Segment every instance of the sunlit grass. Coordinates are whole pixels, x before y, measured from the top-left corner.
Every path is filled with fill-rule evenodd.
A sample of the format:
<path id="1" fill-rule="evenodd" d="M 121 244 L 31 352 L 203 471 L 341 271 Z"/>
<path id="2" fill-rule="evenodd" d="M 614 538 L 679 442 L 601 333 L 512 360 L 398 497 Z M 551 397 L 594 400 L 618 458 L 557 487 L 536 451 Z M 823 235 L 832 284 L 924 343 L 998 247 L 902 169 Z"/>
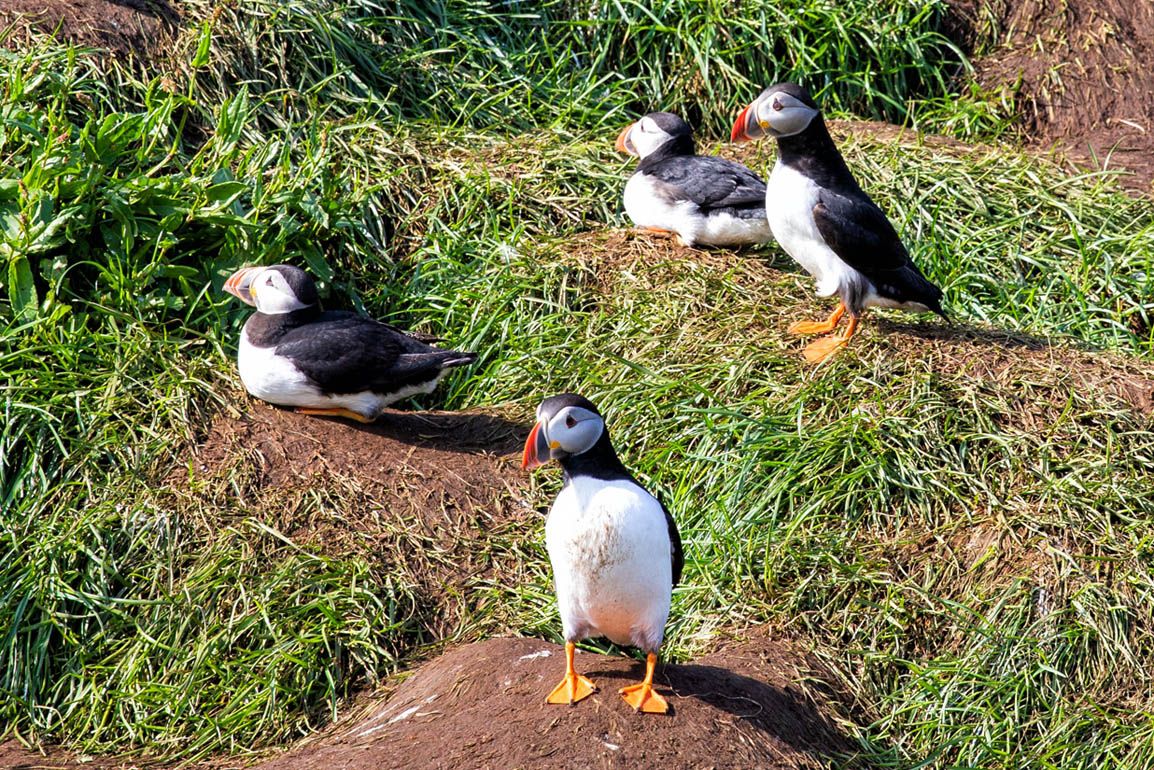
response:
<path id="1" fill-rule="evenodd" d="M 920 18 L 938 6 L 911 6 L 887 22 L 862 6 L 798 5 L 796 27 L 763 29 L 715 4 L 669 5 L 689 34 L 675 35 L 633 3 L 613 7 L 629 24 L 542 26 L 548 14 L 575 18 L 586 5 L 558 3 L 519 17 L 464 3 L 432 12 L 358 4 L 254 3 L 242 20 L 230 4 L 212 19 L 201 60 L 190 50 L 185 82 L 139 83 L 123 71 L 106 77 L 83 58 L 49 47 L 0 58 L 0 256 L 0 394 L 0 719 L 21 734 L 86 748 L 188 758 L 276 745 L 324 724 L 352 691 L 403 667 L 443 619 L 417 595 L 406 569 L 361 553 L 322 554 L 277 532 L 270 512 L 184 489 L 184 452 L 218 411 L 237 407 L 231 357 L 243 313 L 217 293 L 225 273 L 244 263 L 298 262 L 319 276 L 328 304 L 361 308 L 480 351 L 479 363 L 451 377 L 428 405 L 498 407 L 527 416 L 544 393 L 580 389 L 603 406 L 625 461 L 671 505 L 689 545 L 686 578 L 675 599 L 669 651 L 683 660 L 706 650 L 717 632 L 767 622 L 807 637 L 858 700 L 851 726 L 879 766 L 1058 767 L 1150 763 L 1151 566 L 1154 448 L 1148 417 L 1124 399 L 1126 385 L 1150 387 L 1154 249 L 1151 202 L 1122 195 L 1108 178 L 1068 179 L 1049 165 L 1012 153 L 880 139 L 852 127 L 837 131 L 851 166 L 893 218 L 921 266 L 944 288 L 957 329 L 885 315 L 827 368 L 808 369 L 784 329 L 792 319 L 824 314 L 808 280 L 772 245 L 741 256 L 683 253 L 600 231 L 623 224 L 618 197 L 629 167 L 612 152 L 612 127 L 653 103 L 685 109 L 715 134 L 761 83 L 819 69 L 843 73 L 823 84 L 828 103 L 898 118 L 921 95 L 949 100 L 942 60 L 903 63 L 940 43 Z M 515 582 L 476 584 L 478 610 L 448 632 L 454 640 L 515 631 L 558 638 L 539 526 L 495 531 L 491 545 L 524 565 Z M 831 36 L 823 61 L 758 56 L 759 45 L 811 51 L 817 34 Z M 572 66 L 578 42 L 599 56 L 603 70 Z M 271 30 L 265 56 L 252 58 L 251 29 Z M 751 166 L 765 168 L 772 158 L 766 146 L 741 151 Z M 546 475 L 530 492 L 543 505 L 557 482 Z M 341 500 L 318 493 L 309 510 L 334 512 Z M 889 43 L 885 67 L 870 56 L 880 35 Z M 793 19 L 763 7 L 769 26 Z"/>

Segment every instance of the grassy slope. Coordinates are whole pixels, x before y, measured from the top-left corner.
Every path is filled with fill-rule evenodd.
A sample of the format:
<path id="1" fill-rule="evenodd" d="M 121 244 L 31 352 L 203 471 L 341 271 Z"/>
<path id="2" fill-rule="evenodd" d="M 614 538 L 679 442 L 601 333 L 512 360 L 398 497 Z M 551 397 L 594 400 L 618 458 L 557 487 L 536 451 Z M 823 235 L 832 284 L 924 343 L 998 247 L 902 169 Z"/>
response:
<path id="1" fill-rule="evenodd" d="M 525 415 L 545 391 L 579 388 L 604 404 L 627 459 L 669 499 L 691 547 L 686 586 L 677 596 L 671 643 L 681 656 L 701 651 L 716 627 L 771 620 L 806 631 L 864 704 L 855 720 L 877 763 L 1066 768 L 1133 752 L 1131 764 L 1149 763 L 1150 576 L 1150 421 L 1118 400 L 1118 368 L 1066 350 L 1077 343 L 1137 355 L 1133 376 L 1151 378 L 1152 208 L 1091 180 L 1069 180 L 1010 151 L 972 153 L 846 136 L 847 157 L 904 231 L 918 261 L 944 286 L 959 318 L 1067 340 L 1054 349 L 1020 336 L 978 334 L 923 343 L 905 333 L 867 337 L 827 369 L 808 371 L 781 330 L 789 316 L 815 313 L 809 286 L 773 248 L 759 258 L 688 259 L 636 243 L 567 236 L 621 223 L 616 202 L 625 168 L 611 156 L 607 129 L 636 104 L 635 82 L 669 84 L 653 101 L 695 109 L 683 82 L 618 59 L 590 72 L 632 72 L 558 115 L 550 100 L 573 85 L 533 41 L 509 67 L 543 96 L 527 114 L 524 88 L 495 89 L 507 70 L 487 68 L 495 49 L 471 40 L 452 54 L 477 67 L 453 71 L 463 91 L 424 92 L 439 70 L 405 88 L 353 66 L 318 92 L 332 114 L 318 118 L 306 87 L 262 101 L 221 85 L 246 64 L 219 29 L 208 58 L 174 93 L 65 66 L 55 48 L 4 60 L 1 208 L 5 261 L 2 364 L 6 385 L 0 478 L 6 551 L 0 559 L 0 714 L 18 729 L 106 750 L 132 748 L 185 757 L 275 743 L 308 730 L 354 686 L 403 662 L 423 628 L 403 573 L 386 580 L 365 559 L 302 553 L 241 505 L 183 515 L 156 488 L 182 443 L 233 393 L 228 354 L 242 315 L 214 292 L 226 271 L 244 261 L 309 263 L 331 294 L 484 352 L 480 365 L 444 384 L 448 406 L 506 404 Z M 269 55 L 290 86 L 325 74 L 300 46 L 337 44 L 347 63 L 371 50 L 372 25 L 348 21 L 349 2 L 293 17 L 328 24 L 329 36 L 292 36 L 275 14 L 247 21 L 283 30 Z M 491 586 L 505 610 L 466 620 L 470 635 L 511 628 L 556 635 L 543 563 L 522 587 Z M 402 28 L 422 44 L 386 50 L 445 50 L 459 6 L 442 21 Z M 848 41 L 820 66 L 853 71 L 858 48 Z M 521 120 L 529 135 L 509 140 L 486 125 Z M 724 80 L 720 103 L 746 99 L 746 82 Z M 889 81 L 878 98 L 907 102 L 917 95 Z M 495 20 L 507 40 L 519 39 L 508 18 Z M 928 78 L 941 62 L 914 63 Z M 633 55 L 635 64 L 677 59 Z"/>

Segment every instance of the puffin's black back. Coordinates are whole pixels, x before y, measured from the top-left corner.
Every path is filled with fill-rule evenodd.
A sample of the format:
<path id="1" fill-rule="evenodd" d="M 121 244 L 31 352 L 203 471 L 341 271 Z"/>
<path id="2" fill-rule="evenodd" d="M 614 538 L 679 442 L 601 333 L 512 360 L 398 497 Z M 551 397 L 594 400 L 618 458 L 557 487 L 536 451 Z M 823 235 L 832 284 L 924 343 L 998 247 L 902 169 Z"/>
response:
<path id="1" fill-rule="evenodd" d="M 291 265 L 271 266 L 283 276 L 297 299 L 308 307 L 282 314 L 255 313 L 246 323 L 245 332 L 251 344 L 260 347 L 275 347 L 276 355 L 286 358 L 318 388 L 325 394 L 345 394 L 365 392 L 393 393 L 406 387 L 421 385 L 436 377 L 445 366 L 467 363 L 475 358 L 475 354 L 441 349 L 427 344 L 390 325 L 347 311 L 321 311 L 315 280 L 303 270 Z"/>
<path id="2" fill-rule="evenodd" d="M 925 277 L 913 261 L 889 219 L 857 182 L 829 133 L 819 106 L 804 87 L 789 83 L 769 87 L 762 96 L 781 91 L 819 111 L 805 129 L 796 135 L 777 138 L 781 163 L 809 178 L 821 189 L 813 213 L 815 224 L 824 241 L 842 260 L 868 278 L 882 295 L 900 301 L 916 301 L 945 318 L 941 305 L 942 291 Z M 856 285 L 843 300 L 855 313 L 860 310 L 864 288 Z"/>
<path id="3" fill-rule="evenodd" d="M 705 212 L 717 209 L 735 209 L 738 216 L 746 209 L 753 215 L 763 215 L 765 202 L 765 184 L 756 174 L 741 164 L 717 157 L 696 155 L 691 127 L 677 115 L 665 111 L 646 115 L 672 138 L 640 162 L 636 173 L 648 175 L 669 186 L 669 198 L 690 200 Z"/>

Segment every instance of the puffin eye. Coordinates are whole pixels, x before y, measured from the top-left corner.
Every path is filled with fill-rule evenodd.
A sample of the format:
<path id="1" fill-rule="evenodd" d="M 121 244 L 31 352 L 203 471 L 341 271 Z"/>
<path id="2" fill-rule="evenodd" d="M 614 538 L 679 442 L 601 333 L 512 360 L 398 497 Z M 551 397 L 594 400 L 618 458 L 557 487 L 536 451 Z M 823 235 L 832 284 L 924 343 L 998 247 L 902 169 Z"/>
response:
<path id="1" fill-rule="evenodd" d="M 577 423 L 574 417 L 570 414 L 566 415 L 565 423 L 567 428 L 573 428 Z"/>
<path id="2" fill-rule="evenodd" d="M 776 97 L 772 104 L 772 108 L 776 111 L 780 111 L 784 108 L 781 102 Z"/>

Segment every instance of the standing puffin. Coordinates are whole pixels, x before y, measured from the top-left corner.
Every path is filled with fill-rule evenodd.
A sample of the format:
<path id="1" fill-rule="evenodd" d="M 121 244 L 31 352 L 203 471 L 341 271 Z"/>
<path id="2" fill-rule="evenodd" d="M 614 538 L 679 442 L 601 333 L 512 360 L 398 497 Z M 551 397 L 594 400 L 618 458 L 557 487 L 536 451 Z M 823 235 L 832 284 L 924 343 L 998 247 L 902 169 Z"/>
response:
<path id="1" fill-rule="evenodd" d="M 633 478 L 614 452 L 602 415 L 590 401 L 576 394 L 562 394 L 545 399 L 537 409 L 537 422 L 527 438 L 522 468 L 531 469 L 555 458 L 564 470 L 564 485 L 551 508 L 546 525 L 546 545 L 553 571 L 566 646 L 566 676 L 547 698 L 550 704 L 572 704 L 592 694 L 596 686 L 574 669 L 575 642 L 602 635 L 617 644 L 637 646 L 648 655 L 644 682 L 618 691 L 635 710 L 653 713 L 667 713 L 669 703 L 653 690 L 652 681 L 670 607 L 672 588 L 679 581 L 683 565 L 682 545 L 677 527 L 668 510 Z"/>
<path id="2" fill-rule="evenodd" d="M 696 155 L 691 127 L 677 115 L 655 111 L 626 127 L 617 138 L 616 150 L 641 158 L 638 169 L 629 179 L 624 192 L 624 204 L 627 213 L 637 227 L 659 232 L 673 232 L 682 246 L 737 246 L 765 243 L 772 238 L 765 211 L 765 185 L 757 175 L 742 164 L 717 157 Z"/>
<path id="3" fill-rule="evenodd" d="M 819 107 L 803 87 L 788 83 L 769 87 L 740 113 L 732 129 L 732 141 L 752 140 L 768 135 L 778 140 L 779 157 L 767 184 L 766 209 L 774 237 L 787 253 L 816 279 L 818 296 L 839 295 L 840 303 L 826 322 L 795 322 L 788 331 L 797 334 L 826 334 L 834 331 L 847 310 L 850 317 L 845 333 L 816 340 L 805 349 L 805 357 L 812 363 L 821 362 L 847 343 L 855 332 L 859 318 L 870 306 L 895 307 L 916 312 L 933 312 L 946 318 L 941 306 L 942 290 L 927 280 L 913 262 L 885 214 L 858 185 L 829 134 Z"/>
<path id="4" fill-rule="evenodd" d="M 238 355 L 239 374 L 247 390 L 253 396 L 278 405 L 295 407 L 304 414 L 346 417 L 364 423 L 373 422 L 387 405 L 417 393 L 430 393 L 449 368 L 473 362 L 475 353 L 438 349 L 390 325 L 347 311 L 321 311 L 314 280 L 302 270 L 288 264 L 239 269 L 225 283 L 224 290 L 258 309 L 243 326 Z"/>

